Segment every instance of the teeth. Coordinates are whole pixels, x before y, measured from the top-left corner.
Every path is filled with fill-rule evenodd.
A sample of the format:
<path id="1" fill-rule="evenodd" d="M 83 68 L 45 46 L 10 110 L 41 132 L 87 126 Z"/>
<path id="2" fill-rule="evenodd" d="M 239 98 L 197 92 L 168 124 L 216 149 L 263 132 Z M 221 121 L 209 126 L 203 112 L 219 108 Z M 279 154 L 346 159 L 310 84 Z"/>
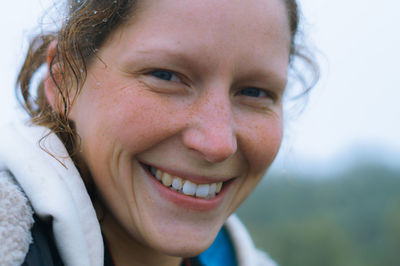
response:
<path id="1" fill-rule="evenodd" d="M 216 191 L 217 184 L 216 183 L 212 183 L 209 188 L 209 194 L 211 195 L 215 195 Z"/>
<path id="2" fill-rule="evenodd" d="M 168 187 L 172 185 L 172 177 L 167 173 L 163 173 L 162 176 L 162 181 L 163 185 L 167 186 Z"/>
<path id="3" fill-rule="evenodd" d="M 222 186 L 222 182 L 220 182 L 216 184 L 216 193 L 219 193 L 221 190 Z"/>
<path id="4" fill-rule="evenodd" d="M 176 190 L 181 190 L 182 188 L 182 179 L 181 179 L 178 177 L 174 177 L 172 184 L 172 187 Z"/>
<path id="5" fill-rule="evenodd" d="M 196 191 L 196 186 L 197 188 L 196 184 L 193 183 L 189 181 L 186 181 L 183 186 L 182 190 L 185 195 L 191 195 L 191 196 L 195 195 Z"/>
<path id="6" fill-rule="evenodd" d="M 206 184 L 200 184 L 202 185 L 198 185 L 197 188 L 196 193 L 196 197 L 199 197 L 204 198 L 208 196 L 209 192 L 210 185 Z"/>
<path id="7" fill-rule="evenodd" d="M 150 170 L 151 174 L 165 186 L 170 188 L 178 192 L 183 194 L 197 197 L 202 198 L 210 199 L 215 197 L 221 190 L 223 182 L 214 183 L 208 184 L 196 184 L 188 180 L 185 180 L 176 176 L 173 176 L 154 167 L 150 167 L 149 172 Z"/>
<path id="8" fill-rule="evenodd" d="M 155 174 L 154 174 L 156 178 L 160 181 L 162 180 L 162 173 L 158 168 L 155 172 Z M 154 168 L 152 167 L 152 169 L 156 169 Z"/>

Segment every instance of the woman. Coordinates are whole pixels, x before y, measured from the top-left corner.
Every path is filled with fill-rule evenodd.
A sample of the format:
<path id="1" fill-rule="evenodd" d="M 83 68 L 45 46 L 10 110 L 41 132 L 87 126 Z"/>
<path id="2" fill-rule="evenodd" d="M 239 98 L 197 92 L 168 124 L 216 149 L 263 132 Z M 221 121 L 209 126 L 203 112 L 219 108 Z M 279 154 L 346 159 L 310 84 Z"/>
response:
<path id="1" fill-rule="evenodd" d="M 257 185 L 276 156 L 282 139 L 282 105 L 289 68 L 293 58 L 300 55 L 294 42 L 298 23 L 298 13 L 295 1 L 269 0 L 223 0 L 187 1 L 75 0 L 68 3 L 69 11 L 67 18 L 58 33 L 40 36 L 34 40 L 18 79 L 18 85 L 31 118 L 32 124 L 14 121 L 3 128 L 4 137 L 1 141 L 2 181 L 11 193 L 8 200 L 18 203 L 16 215 L 20 228 L 19 246 L 9 239 L 7 254 L 18 254 L 8 260 L 8 264 L 43 265 L 226 265 L 275 265 L 268 257 L 255 249 L 241 224 L 232 214 Z M 33 74 L 44 62 L 47 66 L 47 74 L 35 93 L 31 87 Z"/>

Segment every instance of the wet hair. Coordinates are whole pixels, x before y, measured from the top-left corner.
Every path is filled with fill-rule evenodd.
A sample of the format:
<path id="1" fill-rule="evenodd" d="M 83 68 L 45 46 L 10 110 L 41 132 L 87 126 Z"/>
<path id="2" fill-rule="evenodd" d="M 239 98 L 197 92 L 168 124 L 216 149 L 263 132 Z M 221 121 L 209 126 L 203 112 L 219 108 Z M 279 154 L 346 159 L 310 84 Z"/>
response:
<path id="1" fill-rule="evenodd" d="M 34 124 L 45 126 L 61 138 L 70 154 L 73 154 L 76 147 L 76 135 L 72 124 L 68 119 L 69 108 L 79 93 L 85 81 L 88 67 L 98 51 L 112 32 L 129 20 L 134 12 L 136 0 L 67 0 L 67 14 L 58 31 L 37 35 L 31 42 L 23 65 L 17 78 L 16 91 L 21 104 L 28 112 Z M 302 85 L 301 95 L 306 94 L 315 84 L 318 78 L 318 68 L 307 49 L 296 40 L 299 33 L 300 12 L 296 0 L 284 0 L 286 5 L 291 34 L 291 42 L 289 68 L 295 73 L 295 77 Z M 58 90 L 56 112 L 51 106 L 45 96 L 43 79 L 38 86 L 31 88 L 35 74 L 42 65 L 46 63 L 47 51 L 53 41 L 56 41 L 56 52 L 49 65 L 49 73 Z M 309 71 L 311 79 L 307 79 L 303 74 L 303 71 L 296 71 L 294 61 L 301 60 Z"/>

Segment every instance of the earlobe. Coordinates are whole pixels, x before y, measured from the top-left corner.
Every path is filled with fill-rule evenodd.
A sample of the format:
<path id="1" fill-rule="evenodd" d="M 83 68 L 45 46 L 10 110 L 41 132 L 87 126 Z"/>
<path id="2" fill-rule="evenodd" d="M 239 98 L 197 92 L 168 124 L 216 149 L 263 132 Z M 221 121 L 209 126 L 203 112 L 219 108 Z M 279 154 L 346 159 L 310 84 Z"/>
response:
<path id="1" fill-rule="evenodd" d="M 61 76 L 59 73 L 57 64 L 56 59 L 57 45 L 57 41 L 52 41 L 47 50 L 46 60 L 47 68 L 48 68 L 44 84 L 44 92 L 47 100 L 50 105 L 54 110 L 54 111 L 59 112 L 61 107 L 58 102 L 59 94 L 59 88 L 61 80 Z"/>

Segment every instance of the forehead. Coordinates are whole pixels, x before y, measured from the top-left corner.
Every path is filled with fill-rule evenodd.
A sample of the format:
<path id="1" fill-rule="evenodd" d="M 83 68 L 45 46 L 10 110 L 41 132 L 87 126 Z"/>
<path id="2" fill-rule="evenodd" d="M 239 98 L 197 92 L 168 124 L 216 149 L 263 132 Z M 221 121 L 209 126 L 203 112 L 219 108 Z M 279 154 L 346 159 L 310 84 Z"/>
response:
<path id="1" fill-rule="evenodd" d="M 291 38 L 289 28 L 289 23 L 285 4 L 284 0 L 191 0 L 148 0 L 144 1 L 138 1 L 138 6 L 130 24 L 140 21 L 143 23 L 150 20 L 155 24 L 165 25 L 164 30 L 193 30 L 203 33 L 208 33 L 207 36 L 214 34 L 221 34 L 221 28 L 228 33 L 236 33 L 229 36 L 239 38 L 245 31 L 250 35 L 259 33 L 263 33 L 275 38 Z M 173 28 L 168 23 L 174 23 Z M 165 24 L 161 22 L 170 22 Z"/>
<path id="2" fill-rule="evenodd" d="M 158 50 L 166 51 L 171 54 L 190 55 L 193 60 L 203 61 L 208 64 L 230 64 L 246 60 L 254 64 L 268 61 L 275 65 L 280 64 L 280 68 L 287 69 L 291 39 L 287 14 L 284 0 L 156 0 L 140 1 L 130 21 L 121 28 L 117 32 L 111 40 L 116 40 L 115 44 L 126 51 L 133 50 L 152 53 Z"/>

